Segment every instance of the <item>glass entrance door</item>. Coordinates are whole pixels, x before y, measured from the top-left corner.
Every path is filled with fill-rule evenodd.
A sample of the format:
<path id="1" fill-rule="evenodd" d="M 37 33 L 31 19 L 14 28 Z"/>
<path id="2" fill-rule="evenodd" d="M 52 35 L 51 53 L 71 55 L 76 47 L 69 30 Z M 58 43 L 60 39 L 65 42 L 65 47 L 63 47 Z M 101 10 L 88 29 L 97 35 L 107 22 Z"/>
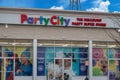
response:
<path id="1" fill-rule="evenodd" d="M 63 69 L 64 63 L 63 65 L 64 62 L 62 58 L 55 58 L 54 61 L 54 79 L 57 80 L 64 80 L 63 77 Z"/>
<path id="2" fill-rule="evenodd" d="M 70 58 L 64 58 L 66 59 L 62 59 L 64 60 L 64 64 L 63 73 L 64 80 L 72 80 L 73 73 L 72 68 L 72 59 Z"/>
<path id="3" fill-rule="evenodd" d="M 58 80 L 72 80 L 72 59 L 70 58 L 62 58 L 58 59 L 60 58 L 55 58 L 55 59 L 54 63 L 55 61 L 54 68 L 54 76 L 55 78 L 53 79 Z"/>
<path id="4" fill-rule="evenodd" d="M 111 80 L 120 80 L 120 59 L 110 59 L 109 62 L 109 68 L 108 79 Z"/>
<path id="5" fill-rule="evenodd" d="M 47 80 L 72 80 L 72 72 L 73 74 L 72 67 L 72 59 L 70 58 L 55 58 L 54 61 L 54 63 L 50 63 L 48 66 L 49 71 L 48 72 Z M 53 72 L 52 70 L 51 66 L 52 68 L 53 66 Z M 51 68 L 51 69 L 50 70 L 50 68 Z"/>
<path id="6" fill-rule="evenodd" d="M 73 74 L 72 69 L 72 62 L 71 58 L 63 58 L 61 59 L 55 59 L 54 72 L 55 76 L 54 74 L 55 78 L 55 80 L 72 80 L 72 72 Z"/>

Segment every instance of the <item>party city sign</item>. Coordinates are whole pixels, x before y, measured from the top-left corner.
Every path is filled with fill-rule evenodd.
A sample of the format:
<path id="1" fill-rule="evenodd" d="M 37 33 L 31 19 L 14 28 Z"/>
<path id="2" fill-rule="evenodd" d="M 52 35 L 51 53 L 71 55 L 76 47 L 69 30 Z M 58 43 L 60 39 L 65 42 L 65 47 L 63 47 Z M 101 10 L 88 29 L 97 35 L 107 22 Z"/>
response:
<path id="1" fill-rule="evenodd" d="M 62 27 L 60 26 L 67 27 L 100 27 L 104 28 L 102 27 L 107 28 L 119 28 L 119 24 L 118 26 L 112 19 L 106 17 L 102 17 L 98 16 L 100 17 L 88 16 L 88 14 L 86 18 L 86 15 L 80 15 L 77 17 L 72 16 L 70 17 L 66 16 L 50 15 L 38 15 L 22 14 L 14 14 L 0 13 L 0 24 L 15 24 L 30 25 L 38 25 L 47 26 Z"/>
<path id="2" fill-rule="evenodd" d="M 52 15 L 54 16 L 33 16 L 25 14 L 21 14 L 21 24 L 29 24 L 38 25 L 42 25 L 49 26 L 47 25 L 54 26 L 69 26 L 84 27 L 106 27 L 107 26 L 106 22 L 103 22 L 103 19 L 99 18 L 95 18 L 81 17 L 67 17 Z"/>

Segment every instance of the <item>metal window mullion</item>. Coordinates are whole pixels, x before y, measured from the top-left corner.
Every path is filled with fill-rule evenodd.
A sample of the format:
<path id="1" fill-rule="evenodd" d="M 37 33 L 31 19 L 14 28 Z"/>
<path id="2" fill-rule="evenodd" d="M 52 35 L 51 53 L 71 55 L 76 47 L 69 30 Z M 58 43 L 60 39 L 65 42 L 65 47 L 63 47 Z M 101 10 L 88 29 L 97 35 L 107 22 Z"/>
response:
<path id="1" fill-rule="evenodd" d="M 64 57 L 62 60 L 62 80 L 64 80 Z"/>
<path id="2" fill-rule="evenodd" d="M 89 44 L 88 47 L 88 54 L 89 58 L 88 56 L 89 62 L 88 70 L 89 80 L 92 80 L 92 41 L 90 39 L 88 43 Z"/>
<path id="3" fill-rule="evenodd" d="M 15 56 L 13 59 L 13 79 L 15 79 Z M 13 53 L 14 51 L 13 55 L 15 55 L 15 50 L 16 46 L 14 46 L 14 50 Z M 14 42 L 15 42 L 15 41 L 14 40 Z"/>
<path id="4" fill-rule="evenodd" d="M 108 59 L 108 80 L 109 80 L 109 68 L 110 62 L 109 64 L 110 59 Z"/>
<path id="5" fill-rule="evenodd" d="M 53 67 L 55 70 L 55 55 L 56 57 L 55 51 L 56 45 L 55 47 L 56 44 L 55 40 L 53 45 L 54 47 L 54 63 Z M 54 73 L 53 78 L 54 80 L 55 78 L 55 72 L 53 70 L 53 75 Z"/>
<path id="6" fill-rule="evenodd" d="M 37 67 L 37 39 L 33 39 L 33 59 L 32 57 L 33 61 L 33 70 L 32 68 L 33 72 L 33 76 L 32 74 L 33 77 L 33 80 L 38 80 L 36 79 L 37 75 L 37 69 L 36 71 Z"/>
<path id="7" fill-rule="evenodd" d="M 4 80 L 7 80 L 5 79 L 6 77 L 6 57 L 4 57 Z"/>

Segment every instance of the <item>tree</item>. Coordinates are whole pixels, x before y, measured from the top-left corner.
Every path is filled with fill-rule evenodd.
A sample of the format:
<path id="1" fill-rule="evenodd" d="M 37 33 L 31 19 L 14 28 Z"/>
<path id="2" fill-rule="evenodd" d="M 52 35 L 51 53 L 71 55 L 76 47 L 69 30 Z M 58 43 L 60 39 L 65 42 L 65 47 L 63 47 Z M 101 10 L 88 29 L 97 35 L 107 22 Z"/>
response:
<path id="1" fill-rule="evenodd" d="M 114 27 L 113 27 L 114 29 L 112 29 L 112 31 L 106 31 L 107 35 L 115 42 L 115 45 L 117 45 L 118 48 L 120 48 L 120 13 L 111 13 L 110 16 L 108 17 L 112 23 L 114 24 Z M 117 71 L 115 72 L 116 76 L 115 76 L 115 80 L 120 80 L 120 76 L 118 76 L 120 72 L 120 60 L 117 60 L 117 59 L 115 61 L 118 61 L 118 65 L 119 67 L 118 67 L 118 72 Z M 110 80 L 110 77 L 109 77 L 109 80 Z M 119 57 L 118 57 L 119 58 Z M 109 75 L 110 76 L 110 75 Z"/>
<path id="2" fill-rule="evenodd" d="M 115 30 L 114 28 L 115 32 L 114 30 L 115 33 L 108 31 L 106 31 L 106 32 L 110 38 L 114 40 L 117 44 L 118 45 L 120 45 L 120 13 L 111 13 L 112 16 L 107 17 L 112 20 L 112 21 L 115 25 L 114 26 Z"/>

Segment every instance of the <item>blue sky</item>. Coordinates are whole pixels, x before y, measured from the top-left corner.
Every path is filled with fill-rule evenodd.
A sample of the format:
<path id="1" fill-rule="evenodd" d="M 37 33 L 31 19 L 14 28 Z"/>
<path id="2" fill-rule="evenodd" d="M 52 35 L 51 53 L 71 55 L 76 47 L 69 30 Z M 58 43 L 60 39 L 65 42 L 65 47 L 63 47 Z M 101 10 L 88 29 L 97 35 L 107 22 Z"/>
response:
<path id="1" fill-rule="evenodd" d="M 71 9 L 69 7 L 69 0 L 0 0 L 0 7 L 8 7 L 23 8 L 35 8 L 50 9 L 58 9 L 63 10 L 67 10 Z M 94 11 L 109 12 L 120 12 L 120 0 L 79 0 L 81 1 L 80 5 L 81 3 L 81 10 L 84 11 Z"/>

